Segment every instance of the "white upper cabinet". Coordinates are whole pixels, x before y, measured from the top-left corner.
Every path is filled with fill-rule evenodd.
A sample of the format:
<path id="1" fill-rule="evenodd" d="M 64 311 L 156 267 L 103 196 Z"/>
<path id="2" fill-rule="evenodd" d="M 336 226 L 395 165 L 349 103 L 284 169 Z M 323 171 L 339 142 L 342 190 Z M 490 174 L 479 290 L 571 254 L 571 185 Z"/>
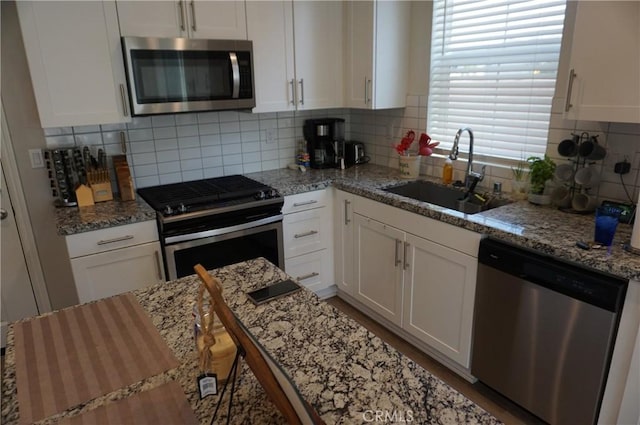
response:
<path id="1" fill-rule="evenodd" d="M 21 1 L 16 4 L 37 105 L 42 127 L 54 127 L 125 122 L 130 121 L 126 83 L 115 2 L 110 1 L 62 2 L 43 1 L 39 2 Z"/>
<path id="2" fill-rule="evenodd" d="M 256 106 L 253 112 L 270 112 L 296 110 L 295 91 L 295 78 L 293 36 L 293 5 L 290 1 L 248 1 L 246 4 L 248 37 L 253 43 L 253 53 Z"/>
<path id="3" fill-rule="evenodd" d="M 317 109 L 339 107 L 343 106 L 343 10 L 342 2 L 333 1 L 307 1 L 302 0 L 293 2 L 294 18 L 295 62 L 298 97 L 298 109 Z"/>
<path id="4" fill-rule="evenodd" d="M 178 1 L 118 1 L 117 5 L 121 36 L 160 37 L 178 37 L 200 39 L 247 39 L 247 30 L 244 1 L 209 1 L 182 0 Z"/>
<path id="5" fill-rule="evenodd" d="M 345 1 L 345 17 L 347 24 L 345 59 L 345 98 L 346 106 L 365 109 L 376 109 L 406 107 L 406 101 L 409 59 L 411 3 L 402 1 Z"/>
<path id="6" fill-rule="evenodd" d="M 248 1 L 246 5 L 247 15 L 248 38 L 253 41 L 256 95 L 256 107 L 253 112 L 267 112 L 343 107 L 343 59 L 342 47 L 343 7 L 341 2 L 327 1 L 292 1 Z"/>
<path id="7" fill-rule="evenodd" d="M 599 121 L 640 123 L 640 1 L 617 1 L 595 2 L 578 2 L 571 52 L 569 81 L 566 94 L 565 117 L 569 119 Z"/>

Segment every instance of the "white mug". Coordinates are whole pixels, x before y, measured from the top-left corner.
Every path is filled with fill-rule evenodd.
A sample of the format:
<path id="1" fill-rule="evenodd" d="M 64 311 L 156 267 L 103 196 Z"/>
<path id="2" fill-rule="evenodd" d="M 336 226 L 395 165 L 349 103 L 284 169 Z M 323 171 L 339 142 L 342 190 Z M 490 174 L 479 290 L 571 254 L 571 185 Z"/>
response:
<path id="1" fill-rule="evenodd" d="M 553 204 L 561 208 L 569 208 L 572 204 L 572 199 L 571 194 L 569 189 L 563 186 L 555 188 L 551 194 L 551 200 Z"/>
<path id="2" fill-rule="evenodd" d="M 595 210 L 597 203 L 597 198 L 594 196 L 581 193 L 576 193 L 572 200 L 572 206 L 574 210 L 582 212 L 586 212 Z"/>

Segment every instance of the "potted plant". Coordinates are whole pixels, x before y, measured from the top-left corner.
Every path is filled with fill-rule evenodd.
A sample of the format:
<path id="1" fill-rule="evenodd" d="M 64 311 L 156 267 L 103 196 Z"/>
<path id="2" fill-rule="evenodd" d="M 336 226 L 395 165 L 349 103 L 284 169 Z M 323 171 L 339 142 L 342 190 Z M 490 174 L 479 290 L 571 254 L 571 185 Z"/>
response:
<path id="1" fill-rule="evenodd" d="M 545 185 L 547 181 L 553 178 L 556 164 L 545 154 L 544 158 L 535 157 L 533 156 L 528 158 L 527 161 L 530 171 L 529 175 L 530 179 L 530 185 L 528 198 L 531 203 L 545 205 L 550 203 L 550 196 L 544 194 Z"/>
<path id="2" fill-rule="evenodd" d="M 526 199 L 527 195 L 527 173 L 526 168 L 527 164 L 524 160 L 520 160 L 515 166 L 511 168 L 513 174 L 512 189 L 512 196 L 517 199 L 521 200 Z"/>

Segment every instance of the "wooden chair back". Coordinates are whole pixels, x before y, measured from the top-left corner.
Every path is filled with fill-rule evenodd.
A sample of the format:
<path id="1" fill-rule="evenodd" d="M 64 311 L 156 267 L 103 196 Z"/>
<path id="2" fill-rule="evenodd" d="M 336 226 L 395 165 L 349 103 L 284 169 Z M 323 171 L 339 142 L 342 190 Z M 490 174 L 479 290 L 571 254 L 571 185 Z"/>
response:
<path id="1" fill-rule="evenodd" d="M 264 389 L 266 393 L 286 419 L 289 424 L 325 424 L 312 407 L 298 394 L 296 389 L 286 376 L 282 373 L 269 357 L 263 354 L 263 350 L 259 347 L 237 319 L 224 300 L 220 281 L 209 274 L 202 265 L 198 264 L 193 268 L 204 284 L 211 297 L 214 304 L 214 311 L 238 347 L 240 352 L 244 354 L 244 359 Z M 278 381 L 274 371 L 280 377 Z M 282 388 L 287 388 L 287 392 Z"/>

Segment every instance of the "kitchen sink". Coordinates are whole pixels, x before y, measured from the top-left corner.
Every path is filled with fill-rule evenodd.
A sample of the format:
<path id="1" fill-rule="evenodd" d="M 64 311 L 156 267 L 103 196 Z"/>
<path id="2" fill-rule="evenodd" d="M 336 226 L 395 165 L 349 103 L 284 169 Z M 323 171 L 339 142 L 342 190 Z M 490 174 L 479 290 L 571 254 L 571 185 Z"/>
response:
<path id="1" fill-rule="evenodd" d="M 384 188 L 385 191 L 420 201 L 429 203 L 462 212 L 468 214 L 473 214 L 504 205 L 510 201 L 497 199 L 491 199 L 487 202 L 483 202 L 473 196 L 464 202 L 465 189 L 461 188 L 446 186 L 428 181 L 418 180 L 391 187 Z"/>

